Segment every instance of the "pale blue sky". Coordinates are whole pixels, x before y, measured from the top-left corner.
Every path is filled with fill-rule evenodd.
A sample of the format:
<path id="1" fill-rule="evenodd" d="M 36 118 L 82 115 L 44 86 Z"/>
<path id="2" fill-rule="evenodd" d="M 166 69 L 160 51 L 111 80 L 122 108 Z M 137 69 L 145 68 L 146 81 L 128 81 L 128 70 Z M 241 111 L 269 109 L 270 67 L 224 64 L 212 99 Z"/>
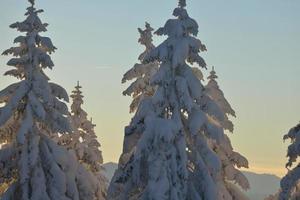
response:
<path id="1" fill-rule="evenodd" d="M 208 48 L 208 52 L 203 54 L 209 66 L 214 65 L 220 78 L 218 82 L 237 113 L 237 117 L 234 121 L 236 129 L 231 138 L 235 149 L 241 152 L 249 159 L 251 170 L 258 172 L 268 172 L 280 175 L 285 173 L 284 166 L 287 142 L 283 143 L 282 138 L 283 134 L 300 120 L 300 77 L 300 0 L 250 0 L 246 1 L 236 0 L 215 0 L 211 1 L 187 0 L 189 13 L 200 24 L 199 37 Z M 137 42 L 138 36 L 137 27 L 142 27 L 145 21 L 150 22 L 154 28 L 162 26 L 171 15 L 173 9 L 177 4 L 177 0 L 105 0 L 37 0 L 37 7 L 45 9 L 45 13 L 41 15 L 42 20 L 50 24 L 49 30 L 45 35 L 50 36 L 58 49 L 53 56 L 53 60 L 56 65 L 53 71 L 48 73 L 52 80 L 62 85 L 70 92 L 78 79 L 82 82 L 85 98 L 85 108 L 97 124 L 97 132 L 101 142 L 105 161 L 117 161 L 122 147 L 123 129 L 129 122 L 131 117 L 128 113 L 130 97 L 123 97 L 121 93 L 125 86 L 121 84 L 122 74 L 134 64 L 143 49 Z M 12 46 L 12 42 L 17 33 L 7 27 L 13 22 L 24 19 L 23 15 L 28 4 L 23 0 L 0 0 L 0 51 Z M 0 74 L 7 70 L 6 63 L 9 58 L 0 56 Z M 15 80 L 1 76 L 0 83 L 0 89 Z M 155 37 L 155 42 L 157 45 L 161 38 Z"/>

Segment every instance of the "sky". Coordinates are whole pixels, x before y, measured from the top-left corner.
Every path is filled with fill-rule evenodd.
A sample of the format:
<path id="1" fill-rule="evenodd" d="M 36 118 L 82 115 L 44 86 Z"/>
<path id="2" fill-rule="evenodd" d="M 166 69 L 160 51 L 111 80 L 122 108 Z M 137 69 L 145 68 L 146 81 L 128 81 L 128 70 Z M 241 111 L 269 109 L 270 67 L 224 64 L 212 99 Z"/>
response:
<path id="1" fill-rule="evenodd" d="M 218 82 L 228 100 L 236 111 L 237 117 L 233 119 L 235 130 L 233 134 L 229 133 L 234 149 L 248 158 L 250 165 L 249 170 L 260 173 L 269 173 L 281 176 L 285 174 L 286 151 L 289 141 L 283 142 L 282 137 L 292 127 L 300 121 L 300 21 L 300 0 L 251 0 L 246 1 L 236 0 L 216 0 L 212 1 L 196 0 L 187 0 L 189 15 L 199 23 L 199 33 L 198 37 L 206 46 L 208 51 L 202 54 L 209 66 L 214 66 L 219 77 Z M 105 162 L 117 162 L 122 150 L 124 127 L 129 123 L 132 116 L 129 112 L 129 105 L 132 97 L 122 97 L 122 91 L 126 88 L 127 84 L 121 84 L 122 75 L 137 62 L 137 56 L 145 50 L 137 42 L 139 35 L 136 27 L 143 27 L 146 20 L 156 29 L 164 25 L 167 19 L 172 18 L 172 12 L 177 4 L 177 0 L 132 0 L 128 1 L 118 0 L 36 0 L 36 6 L 45 10 L 41 17 L 42 21 L 49 23 L 48 31 L 44 35 L 50 37 L 58 50 L 52 56 L 55 66 L 52 71 L 46 70 L 52 81 L 61 84 L 70 94 L 78 79 L 83 87 L 84 101 L 84 108 L 97 125 L 96 129 L 101 145 Z M 13 39 L 20 34 L 8 27 L 11 23 L 23 20 L 25 11 L 28 4 L 25 0 L 0 0 L 0 51 L 13 46 Z M 11 68 L 5 66 L 10 57 L 0 56 L 0 74 Z M 17 80 L 12 78 L 1 76 L 0 81 L 0 89 Z M 154 43 L 157 45 L 165 38 L 154 36 Z M 207 76 L 210 70 L 202 72 Z"/>

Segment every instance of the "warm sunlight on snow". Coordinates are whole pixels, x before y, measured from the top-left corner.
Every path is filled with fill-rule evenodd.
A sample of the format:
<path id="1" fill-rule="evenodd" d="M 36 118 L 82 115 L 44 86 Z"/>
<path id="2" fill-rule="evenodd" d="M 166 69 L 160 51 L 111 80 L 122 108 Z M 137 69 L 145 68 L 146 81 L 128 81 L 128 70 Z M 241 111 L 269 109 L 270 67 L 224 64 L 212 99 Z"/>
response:
<path id="1" fill-rule="evenodd" d="M 300 166 L 298 158 L 300 154 L 299 92 L 300 12 L 300 2 L 276 0 L 233 1 L 160 0 L 104 1 L 91 0 L 87 3 L 80 0 L 65 1 L 55 0 L 48 1 L 34 0 L 1 0 L 0 5 L 0 48 L 3 52 L 0 57 L 1 68 L 0 95 L 0 199 L 5 200 L 207 200 L 300 200 Z"/>

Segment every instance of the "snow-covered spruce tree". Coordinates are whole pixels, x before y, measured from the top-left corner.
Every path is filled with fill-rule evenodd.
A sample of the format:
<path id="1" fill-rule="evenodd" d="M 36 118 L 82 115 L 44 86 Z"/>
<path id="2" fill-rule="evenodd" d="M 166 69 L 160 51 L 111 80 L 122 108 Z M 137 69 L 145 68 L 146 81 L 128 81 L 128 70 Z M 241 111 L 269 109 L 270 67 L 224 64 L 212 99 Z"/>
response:
<path id="1" fill-rule="evenodd" d="M 295 200 L 300 199 L 300 164 L 299 164 L 292 169 L 289 169 L 296 162 L 300 152 L 299 143 L 300 145 L 300 122 L 298 125 L 289 130 L 288 134 L 284 135 L 284 140 L 289 139 L 291 140 L 291 143 L 288 148 L 287 155 L 289 159 L 286 165 L 289 170 L 286 176 L 282 178 L 280 185 L 281 186 L 281 190 L 279 194 L 279 200 Z"/>
<path id="2" fill-rule="evenodd" d="M 233 151 L 233 146 L 232 148 L 231 142 L 228 136 L 224 135 L 225 139 L 223 140 L 219 144 L 212 140 L 209 140 L 211 147 L 217 154 L 222 164 L 221 178 L 218 182 L 220 199 L 238 199 L 240 200 L 248 198 L 232 183 L 238 184 L 241 188 L 245 190 L 249 189 L 249 183 L 247 179 L 243 173 L 239 169 L 243 167 L 248 168 L 248 163 L 247 159 L 237 152 Z M 214 100 L 218 107 L 222 112 L 216 112 L 214 107 L 210 106 L 206 107 L 206 111 L 215 119 L 221 124 L 223 128 L 233 132 L 233 124 L 228 118 L 230 115 L 235 117 L 235 112 L 224 96 L 224 94 L 220 88 L 216 80 L 218 78 L 215 71 L 214 66 L 208 77 L 208 83 L 205 87 L 205 92 L 208 96 Z"/>
<path id="3" fill-rule="evenodd" d="M 34 0 L 29 0 L 31 6 L 27 8 L 26 17 L 24 21 L 15 23 L 10 26 L 25 34 L 16 38 L 14 42 L 20 44 L 16 47 L 13 47 L 3 52 L 3 55 L 12 54 L 15 58 L 10 59 L 7 64 L 14 67 L 14 69 L 7 71 L 5 75 L 11 75 L 21 80 L 0 91 L 0 127 L 5 129 L 13 124 L 14 131 L 4 131 L 5 134 L 11 132 L 4 137 L 8 138 L 0 150 L 0 184 L 5 183 L 9 184 L 8 188 L 1 197 L 2 200 L 56 200 L 60 199 L 69 200 L 77 200 L 81 199 L 90 200 L 94 199 L 95 188 L 94 183 L 89 181 L 92 174 L 87 171 L 77 161 L 75 155 L 71 154 L 64 148 L 56 144 L 51 138 L 50 134 L 64 134 L 70 131 L 70 125 L 67 117 L 68 113 L 68 109 L 64 101 L 68 101 L 68 96 L 64 88 L 54 83 L 51 83 L 43 70 L 47 68 L 51 69 L 54 66 L 49 54 L 53 53 L 56 49 L 52 43 L 50 38 L 39 35 L 46 30 L 48 24 L 42 23 L 38 15 L 44 10 L 37 10 L 34 6 Z"/>
<path id="4" fill-rule="evenodd" d="M 109 187 L 108 194 L 108 199 L 184 199 L 193 199 L 213 200 L 220 199 L 218 183 L 222 180 L 222 164 L 217 154 L 211 147 L 208 141 L 213 141 L 219 145 L 224 143 L 227 139 L 224 134 L 222 125 L 211 115 L 213 114 L 217 116 L 223 113 L 219 107 L 205 92 L 204 88 L 199 79 L 201 75 L 186 63 L 196 63 L 202 67 L 206 67 L 205 61 L 199 56 L 199 52 L 206 50 L 205 46 L 195 37 L 198 32 L 198 24 L 189 17 L 185 8 L 186 4 L 185 0 L 180 0 L 179 5 L 174 11 L 175 19 L 168 20 L 164 27 L 157 30 L 156 34 L 169 36 L 164 42 L 149 52 L 143 60 L 143 64 L 154 62 L 160 62 L 159 70 L 151 78 L 150 83 L 156 89 L 154 95 L 142 99 L 130 124 L 125 130 L 124 149 L 128 149 L 125 145 L 134 145 L 129 152 L 123 150 L 122 159 Z M 130 142 L 128 138 L 134 134 L 138 135 L 131 141 L 138 140 L 137 144 Z M 212 110 L 216 113 L 206 113 Z"/>
<path id="5" fill-rule="evenodd" d="M 148 97 L 153 95 L 155 91 L 155 87 L 150 84 L 150 78 L 157 72 L 159 63 L 155 61 L 146 64 L 142 63 L 137 63 L 129 70 L 125 73 L 122 79 L 122 83 L 135 79 L 127 89 L 123 93 L 123 95 L 128 95 L 133 97 L 133 100 L 130 106 L 130 112 L 135 112 L 140 102 L 144 97 Z M 153 29 L 150 24 L 146 22 L 144 30 L 138 28 L 140 35 L 138 42 L 145 46 L 145 50 L 138 58 L 139 61 L 142 62 L 147 54 L 156 47 L 152 43 L 152 33 Z"/>
<path id="6" fill-rule="evenodd" d="M 100 200 L 104 200 L 106 196 L 107 185 L 107 181 L 103 174 L 103 166 L 102 168 L 103 160 L 102 153 L 99 149 L 101 145 L 97 140 L 97 137 L 94 129 L 95 125 L 92 123 L 92 119 L 90 120 L 87 119 L 87 114 L 82 108 L 83 100 L 83 96 L 81 91 L 81 87 L 78 82 L 77 86 L 75 88 L 72 92 L 71 97 L 72 98 L 71 111 L 70 119 L 73 131 L 72 134 L 65 135 L 59 136 L 59 144 L 65 146 L 70 151 L 74 151 L 79 161 L 87 170 L 92 172 L 94 176 L 97 189 L 95 199 Z"/>

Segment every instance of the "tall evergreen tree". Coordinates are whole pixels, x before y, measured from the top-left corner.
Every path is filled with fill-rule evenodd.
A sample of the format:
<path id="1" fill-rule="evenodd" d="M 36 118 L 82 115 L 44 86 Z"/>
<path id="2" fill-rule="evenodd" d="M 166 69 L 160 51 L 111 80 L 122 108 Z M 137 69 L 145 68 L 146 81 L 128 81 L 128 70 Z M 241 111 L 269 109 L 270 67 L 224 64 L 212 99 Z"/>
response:
<path id="1" fill-rule="evenodd" d="M 94 128 L 96 126 L 92 121 L 87 119 L 87 113 L 83 110 L 82 106 L 84 102 L 81 87 L 78 82 L 76 88 L 72 91 L 71 98 L 72 98 L 71 111 L 70 119 L 73 131 L 72 134 L 65 135 L 59 136 L 59 144 L 65 146 L 68 150 L 72 151 L 76 154 L 77 158 L 82 165 L 89 171 L 93 173 L 94 182 L 96 183 L 97 190 L 95 194 L 95 199 L 100 200 L 104 200 L 106 196 L 107 181 L 103 174 L 104 170 L 102 166 L 103 162 L 102 152 L 99 149 L 101 145 L 98 141 Z"/>
<path id="2" fill-rule="evenodd" d="M 153 96 L 146 97 L 140 101 L 136 112 L 125 132 L 124 145 L 118 169 L 113 178 L 108 191 L 108 199 L 192 199 L 198 199 L 213 200 L 220 199 L 218 183 L 222 180 L 222 162 L 215 151 L 211 148 L 210 140 L 219 145 L 223 144 L 228 139 L 223 131 L 223 127 L 214 116 L 225 115 L 221 109 L 205 91 L 204 87 L 201 83 L 202 73 L 189 66 L 188 63 L 195 63 L 206 69 L 205 61 L 199 56 L 199 52 L 207 50 L 205 46 L 195 37 L 198 33 L 198 24 L 190 18 L 185 8 L 186 4 L 185 0 L 180 0 L 179 5 L 173 12 L 175 19 L 168 20 L 165 26 L 156 31 L 156 35 L 166 35 L 167 39 L 157 47 L 152 50 L 144 57 L 143 64 L 159 62 L 159 69 L 150 79 L 151 86 L 156 88 Z M 134 139 L 128 139 L 134 135 Z"/>
<path id="3" fill-rule="evenodd" d="M 16 47 L 13 47 L 3 52 L 3 55 L 13 55 L 15 58 L 10 59 L 7 64 L 15 68 L 4 73 L 20 79 L 20 81 L 10 85 L 6 88 L 0 91 L 0 128 L 8 128 L 10 123 L 15 123 L 13 128 L 17 131 L 12 132 L 0 150 L 0 184 L 5 183 L 9 184 L 8 188 L 1 198 L 3 200 L 39 200 L 62 199 L 66 200 L 93 199 L 94 188 L 93 183 L 88 180 L 92 175 L 79 164 L 74 156 L 51 140 L 51 134 L 65 134 L 70 132 L 70 125 L 67 117 L 68 113 L 68 109 L 64 101 L 68 101 L 68 96 L 64 88 L 54 83 L 50 82 L 43 70 L 47 68 L 52 69 L 54 65 L 49 55 L 56 50 L 50 38 L 42 36 L 39 33 L 46 32 L 48 24 L 42 22 L 38 16 L 44 10 L 37 10 L 34 6 L 34 0 L 29 0 L 30 4 L 25 14 L 26 18 L 24 21 L 15 23 L 10 26 L 25 34 L 15 38 L 14 43 L 20 44 Z"/>
<path id="4" fill-rule="evenodd" d="M 279 194 L 279 200 L 295 200 L 300 199 L 300 166 L 299 162 L 293 169 L 290 169 L 297 160 L 300 154 L 300 150 L 299 146 L 300 142 L 300 122 L 298 125 L 290 129 L 288 133 L 284 136 L 284 140 L 289 139 L 291 140 L 291 143 L 288 148 L 287 155 L 289 159 L 285 167 L 289 169 L 289 170 L 286 176 L 283 177 L 280 184 L 281 188 L 281 190 Z"/>

